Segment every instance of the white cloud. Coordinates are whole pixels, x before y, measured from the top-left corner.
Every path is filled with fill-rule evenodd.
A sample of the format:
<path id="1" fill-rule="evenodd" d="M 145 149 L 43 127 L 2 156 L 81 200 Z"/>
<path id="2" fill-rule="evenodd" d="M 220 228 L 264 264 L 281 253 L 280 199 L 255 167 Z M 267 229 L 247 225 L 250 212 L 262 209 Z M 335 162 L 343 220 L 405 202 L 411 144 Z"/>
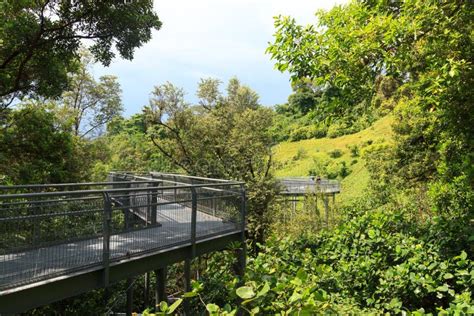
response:
<path id="1" fill-rule="evenodd" d="M 190 97 L 194 95 L 197 79 L 199 75 L 218 77 L 222 80 L 227 80 L 231 75 L 236 75 L 256 90 L 265 104 L 284 102 L 290 91 L 287 74 L 282 74 L 273 69 L 273 63 L 265 52 L 274 30 L 272 17 L 280 14 L 293 16 L 301 24 L 314 23 L 316 9 L 329 8 L 343 0 L 324 1 L 286 0 L 203 0 L 199 1 L 181 0 L 158 0 L 154 2 L 155 9 L 163 23 L 162 29 L 153 33 L 152 40 L 136 50 L 134 61 L 115 60 L 109 68 L 96 67 L 96 74 L 111 73 L 119 75 L 122 86 L 127 114 L 138 112 L 140 107 L 145 104 L 152 86 L 168 80 L 186 89 Z"/>

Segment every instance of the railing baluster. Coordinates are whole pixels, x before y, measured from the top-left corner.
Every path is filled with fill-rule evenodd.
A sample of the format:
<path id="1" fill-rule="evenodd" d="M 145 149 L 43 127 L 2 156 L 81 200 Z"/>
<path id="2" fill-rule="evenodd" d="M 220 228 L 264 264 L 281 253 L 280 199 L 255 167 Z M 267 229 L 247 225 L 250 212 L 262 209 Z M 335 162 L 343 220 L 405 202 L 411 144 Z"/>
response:
<path id="1" fill-rule="evenodd" d="M 107 287 L 109 283 L 109 275 L 110 253 L 110 242 L 111 228 L 112 210 L 112 206 L 111 202 L 110 197 L 106 191 L 103 195 L 104 197 L 104 202 L 103 225 L 103 252 L 102 261 L 104 269 L 104 287 Z"/>
<path id="2" fill-rule="evenodd" d="M 151 216 L 150 223 L 151 225 L 155 225 L 157 222 L 157 212 L 158 194 L 158 190 L 156 189 L 152 189 L 149 193 L 149 199 L 150 218 Z M 156 186 L 156 183 L 150 183 L 149 186 L 152 187 Z"/>
<path id="3" fill-rule="evenodd" d="M 196 235 L 197 215 L 197 195 L 196 188 L 192 187 L 191 186 L 192 203 L 191 224 L 191 234 L 192 254 L 192 258 L 194 258 L 196 254 Z"/>

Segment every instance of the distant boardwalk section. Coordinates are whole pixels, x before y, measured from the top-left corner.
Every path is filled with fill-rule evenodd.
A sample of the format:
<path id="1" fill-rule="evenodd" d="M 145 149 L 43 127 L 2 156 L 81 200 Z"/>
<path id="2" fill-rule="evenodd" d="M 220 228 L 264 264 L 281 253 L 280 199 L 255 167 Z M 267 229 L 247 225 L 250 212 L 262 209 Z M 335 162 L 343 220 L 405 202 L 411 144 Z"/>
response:
<path id="1" fill-rule="evenodd" d="M 288 178 L 280 178 L 280 183 L 282 187 L 280 194 L 285 195 L 302 195 L 314 193 L 320 193 L 327 194 L 340 193 L 340 183 L 336 180 L 322 179 L 319 177 L 290 177 Z"/>
<path id="2" fill-rule="evenodd" d="M 135 174 L 118 172 L 109 174 L 108 182 L 42 185 L 0 186 L 0 313 L 14 313 L 111 284 L 122 279 L 135 276 L 183 260 L 189 260 L 204 253 L 225 248 L 231 242 L 243 240 L 245 228 L 245 192 L 243 183 L 238 182 L 161 173 Z"/>

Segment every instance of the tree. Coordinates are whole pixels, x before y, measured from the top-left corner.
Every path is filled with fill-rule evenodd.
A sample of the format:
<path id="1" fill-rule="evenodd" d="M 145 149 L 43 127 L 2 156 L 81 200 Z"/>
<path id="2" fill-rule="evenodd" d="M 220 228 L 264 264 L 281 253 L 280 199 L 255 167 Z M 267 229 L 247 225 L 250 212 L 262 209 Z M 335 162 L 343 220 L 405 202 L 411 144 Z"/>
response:
<path id="1" fill-rule="evenodd" d="M 115 117 L 119 116 L 123 109 L 121 101 L 121 90 L 116 76 L 101 76 L 98 83 L 89 72 L 89 68 L 92 62 L 92 55 L 84 49 L 81 53 L 81 61 L 77 70 L 69 75 L 69 79 L 70 83 L 69 90 L 63 93 L 60 103 L 62 104 L 61 111 L 63 116 L 71 121 L 74 135 L 82 137 L 100 134 L 105 125 Z"/>
<path id="2" fill-rule="evenodd" d="M 94 58 L 107 66 L 118 51 L 122 58 L 132 60 L 134 49 L 151 39 L 151 30 L 162 27 L 157 15 L 152 11 L 153 1 L 149 0 L 125 1 L 121 0 L 101 1 L 86 1 L 34 0 L 18 1 L 9 0 L 0 2 L 0 110 L 6 107 L 16 98 L 21 98 L 28 95 L 38 95 L 46 97 L 57 97 L 67 88 L 67 74 L 76 67 L 75 62 L 82 40 L 86 39 L 92 42 L 90 49 Z"/>
<path id="3" fill-rule="evenodd" d="M 37 183 L 50 183 L 73 182 L 81 180 L 81 164 L 76 161 L 77 154 L 75 141 L 66 126 L 61 125 L 54 115 L 54 113 L 45 106 L 38 107 L 34 104 L 24 104 L 18 109 L 10 110 L 1 126 L 0 141 L 0 181 L 6 183 L 20 184 Z"/>
<path id="4" fill-rule="evenodd" d="M 249 199 L 249 226 L 252 238 L 260 242 L 264 241 L 266 230 L 270 222 L 270 210 L 276 188 L 272 172 L 271 147 L 272 143 L 269 131 L 273 115 L 271 110 L 258 105 L 258 95 L 248 87 L 242 85 L 235 77 L 229 81 L 227 96 L 218 91 L 219 81 L 212 79 L 201 80 L 197 94 L 200 98 L 200 105 L 193 106 L 184 101 L 184 91 L 169 83 L 155 87 L 149 105 L 144 110 L 148 124 L 148 133 L 157 149 L 175 165 L 189 174 L 194 175 L 246 181 Z"/>

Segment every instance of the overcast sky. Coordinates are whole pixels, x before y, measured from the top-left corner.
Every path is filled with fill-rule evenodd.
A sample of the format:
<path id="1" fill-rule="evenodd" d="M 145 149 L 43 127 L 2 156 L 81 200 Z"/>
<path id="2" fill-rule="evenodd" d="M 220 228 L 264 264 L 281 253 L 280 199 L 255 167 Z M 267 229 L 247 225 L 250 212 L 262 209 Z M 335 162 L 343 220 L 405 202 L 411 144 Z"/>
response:
<path id="1" fill-rule="evenodd" d="M 274 64 L 264 52 L 274 32 L 273 17 L 280 14 L 293 16 L 300 24 L 314 23 L 316 10 L 322 8 L 327 9 L 345 0 L 324 0 L 314 1 L 292 0 L 202 0 L 198 1 L 184 0 L 155 1 L 155 9 L 163 23 L 162 28 L 154 33 L 150 41 L 136 50 L 134 59 L 130 61 L 115 59 L 109 67 L 94 66 L 94 75 L 112 74 L 118 76 L 123 92 L 123 100 L 126 116 L 140 112 L 142 107 L 148 103 L 148 99 L 153 86 L 169 81 L 186 90 L 188 102 L 196 102 L 195 92 L 200 78 L 209 77 L 218 78 L 225 83 L 233 76 L 237 76 L 243 83 L 248 85 L 259 93 L 263 105 L 272 105 L 285 102 L 291 91 L 288 74 L 283 74 L 274 69 Z"/>

